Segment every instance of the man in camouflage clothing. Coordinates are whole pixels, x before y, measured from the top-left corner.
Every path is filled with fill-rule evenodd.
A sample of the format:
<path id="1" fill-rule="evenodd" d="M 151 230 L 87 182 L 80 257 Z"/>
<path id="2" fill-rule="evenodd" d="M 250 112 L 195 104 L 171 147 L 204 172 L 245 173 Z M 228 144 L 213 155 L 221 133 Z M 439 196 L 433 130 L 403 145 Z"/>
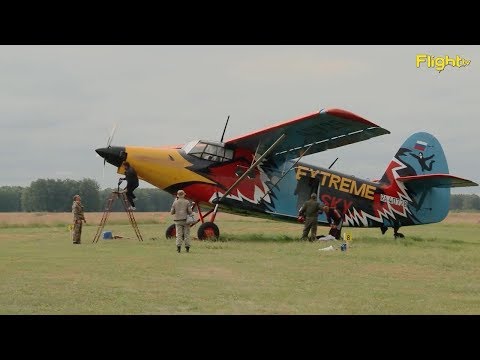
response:
<path id="1" fill-rule="evenodd" d="M 312 241 L 316 240 L 318 214 L 322 212 L 322 208 L 320 204 L 316 199 L 316 194 L 314 193 L 310 195 L 310 199 L 305 202 L 299 211 L 299 218 L 304 217 L 305 219 L 302 237 L 302 240 L 307 240 Z M 310 238 L 308 238 L 309 230 L 311 234 Z"/>
<path id="2" fill-rule="evenodd" d="M 75 195 L 73 199 L 72 209 L 74 226 L 73 231 L 73 244 L 79 244 L 81 243 L 82 221 L 86 223 L 83 206 L 81 203 L 81 199 L 80 195 Z"/>
<path id="3" fill-rule="evenodd" d="M 187 216 L 192 214 L 192 208 L 190 203 L 185 197 L 186 193 L 182 190 L 178 190 L 176 199 L 173 203 L 171 209 L 171 214 L 174 215 L 174 220 L 176 232 L 176 240 L 177 252 L 180 253 L 182 243 L 185 242 L 185 246 L 186 252 L 189 252 L 190 246 L 190 225 L 186 223 Z"/>

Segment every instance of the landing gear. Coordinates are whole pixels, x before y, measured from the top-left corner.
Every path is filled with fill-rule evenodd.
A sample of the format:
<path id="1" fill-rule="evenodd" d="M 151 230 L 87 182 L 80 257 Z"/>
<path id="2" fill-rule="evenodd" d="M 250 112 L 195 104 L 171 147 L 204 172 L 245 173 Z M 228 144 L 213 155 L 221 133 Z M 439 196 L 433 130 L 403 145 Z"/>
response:
<path id="1" fill-rule="evenodd" d="M 198 232 L 198 239 L 201 240 L 217 240 L 219 237 L 219 229 L 217 225 L 212 222 L 205 222 L 199 227 Z"/>
<path id="2" fill-rule="evenodd" d="M 197 203 L 196 205 L 200 219 L 198 220 L 202 222 L 199 228 L 197 234 L 199 240 L 218 240 L 219 236 L 219 229 L 217 225 L 213 221 L 215 220 L 216 212 L 218 205 L 215 206 L 215 208 L 210 210 L 206 213 L 202 214 L 199 207 Z M 176 239 L 176 231 L 175 224 L 171 224 L 167 229 L 165 235 L 167 239 Z M 206 216 L 213 213 L 209 222 L 204 222 Z M 191 227 L 196 224 L 196 223 L 191 225 Z"/>
<path id="3" fill-rule="evenodd" d="M 400 227 L 401 226 L 396 226 L 392 229 L 394 229 L 394 236 L 395 240 L 397 238 L 404 238 L 404 235 L 403 234 L 398 232 L 398 231 Z"/>
<path id="4" fill-rule="evenodd" d="M 393 227 L 394 233 L 394 235 L 393 233 L 395 239 L 398 238 L 404 238 L 404 236 L 403 234 L 398 232 L 400 226 L 395 226 Z M 384 225 L 383 224 L 380 228 L 383 236 L 388 229 L 388 227 Z"/>
<path id="5" fill-rule="evenodd" d="M 176 229 L 175 224 L 171 224 L 167 229 L 165 235 L 167 239 L 176 238 Z"/>

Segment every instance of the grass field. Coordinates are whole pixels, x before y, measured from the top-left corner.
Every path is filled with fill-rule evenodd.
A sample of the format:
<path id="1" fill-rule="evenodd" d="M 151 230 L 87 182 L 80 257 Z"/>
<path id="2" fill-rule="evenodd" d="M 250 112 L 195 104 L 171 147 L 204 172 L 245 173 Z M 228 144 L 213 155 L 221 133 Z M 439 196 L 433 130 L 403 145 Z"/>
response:
<path id="1" fill-rule="evenodd" d="M 219 213 L 216 221 L 221 233 L 221 240 L 216 242 L 194 240 L 190 253 L 176 253 L 174 240 L 167 240 L 164 235 L 172 217 L 166 213 L 135 213 L 144 241 L 137 241 L 124 213 L 112 213 L 104 229 L 125 237 L 121 239 L 92 241 L 102 213 L 86 213 L 87 225 L 83 227 L 82 245 L 72 246 L 67 226 L 71 221 L 71 214 L 16 214 L 2 213 L 0 219 L 0 314 L 480 314 L 480 213 L 451 213 L 442 223 L 401 228 L 407 238 L 394 240 L 391 228 L 383 237 L 379 229 L 343 228 L 352 234 L 353 241 L 346 252 L 338 250 L 327 252 L 318 250 L 331 245 L 338 249 L 339 242 L 303 242 L 298 240 L 302 224 L 288 224 Z M 196 234 L 197 225 L 192 230 Z"/>

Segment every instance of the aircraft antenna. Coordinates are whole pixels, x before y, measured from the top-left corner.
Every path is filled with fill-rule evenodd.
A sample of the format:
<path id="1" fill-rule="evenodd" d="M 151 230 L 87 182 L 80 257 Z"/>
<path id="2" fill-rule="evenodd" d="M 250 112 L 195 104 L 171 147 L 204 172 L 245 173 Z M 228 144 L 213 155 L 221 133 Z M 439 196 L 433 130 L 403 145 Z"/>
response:
<path id="1" fill-rule="evenodd" d="M 335 163 L 338 159 L 338 157 L 337 157 L 328 168 L 328 169 L 332 169 L 331 168 Z"/>
<path id="2" fill-rule="evenodd" d="M 226 130 L 226 126 L 227 127 L 230 115 L 228 115 L 227 120 L 222 134 L 221 141 L 219 142 L 223 142 L 224 135 Z"/>

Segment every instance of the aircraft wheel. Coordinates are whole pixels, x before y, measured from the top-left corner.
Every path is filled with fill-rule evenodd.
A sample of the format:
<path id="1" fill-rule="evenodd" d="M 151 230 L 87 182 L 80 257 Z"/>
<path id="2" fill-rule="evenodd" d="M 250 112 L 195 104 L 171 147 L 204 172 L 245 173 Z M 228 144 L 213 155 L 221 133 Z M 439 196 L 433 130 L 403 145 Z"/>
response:
<path id="1" fill-rule="evenodd" d="M 219 230 L 217 226 L 217 225 L 212 222 L 204 222 L 199 228 L 197 233 L 199 241 L 200 240 L 217 240 L 219 237 Z"/>
<path id="2" fill-rule="evenodd" d="M 176 229 L 175 224 L 171 224 L 167 229 L 165 235 L 167 239 L 171 239 L 171 238 L 175 239 L 176 237 Z"/>

